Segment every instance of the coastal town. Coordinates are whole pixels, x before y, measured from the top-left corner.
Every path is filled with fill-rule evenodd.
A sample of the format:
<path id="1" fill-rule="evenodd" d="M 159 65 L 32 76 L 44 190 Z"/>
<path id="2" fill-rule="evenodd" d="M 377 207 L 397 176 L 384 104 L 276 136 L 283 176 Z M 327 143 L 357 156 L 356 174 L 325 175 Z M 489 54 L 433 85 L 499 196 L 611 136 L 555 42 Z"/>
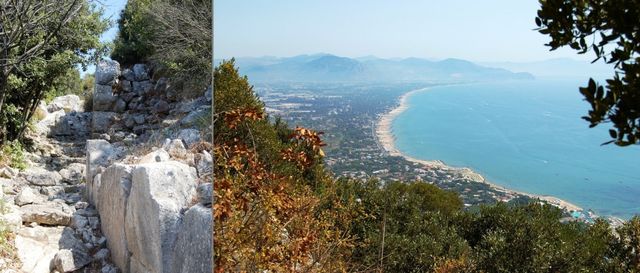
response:
<path id="1" fill-rule="evenodd" d="M 303 126 L 324 132 L 326 163 L 335 176 L 362 179 L 378 179 L 384 181 L 424 181 L 458 193 L 466 207 L 499 202 L 526 203 L 537 199 L 561 208 L 565 213 L 564 221 L 593 222 L 598 216 L 592 211 L 551 196 L 543 196 L 515 191 L 492 184 L 471 169 L 448 166 L 438 160 L 430 161 L 420 160 L 403 155 L 393 145 L 391 123 L 394 117 L 406 109 L 406 99 L 411 93 L 425 90 L 438 84 L 416 84 L 408 83 L 392 85 L 327 84 L 283 84 L 257 84 L 254 89 L 264 102 L 268 113 L 273 118 L 277 116 L 288 122 L 290 127 Z M 612 217 L 606 217 L 614 226 L 620 224 L 622 220 Z"/>

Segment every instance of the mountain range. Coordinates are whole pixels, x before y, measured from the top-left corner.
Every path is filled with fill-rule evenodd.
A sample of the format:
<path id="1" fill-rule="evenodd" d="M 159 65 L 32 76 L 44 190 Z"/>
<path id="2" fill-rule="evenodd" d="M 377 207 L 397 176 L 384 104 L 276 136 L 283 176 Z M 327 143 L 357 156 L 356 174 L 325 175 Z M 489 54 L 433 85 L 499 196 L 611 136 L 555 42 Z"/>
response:
<path id="1" fill-rule="evenodd" d="M 372 56 L 357 58 L 342 57 L 329 54 L 315 54 L 311 55 L 300 55 L 292 57 L 260 57 L 236 58 L 235 60 L 241 74 L 247 75 L 252 82 L 461 82 L 523 79 L 533 79 L 534 75 L 524 72 L 515 73 L 502 68 L 496 68 L 479 65 L 468 61 L 459 59 L 431 60 L 416 58 L 392 59 L 385 59 Z M 222 60 L 214 60 L 217 65 Z"/>

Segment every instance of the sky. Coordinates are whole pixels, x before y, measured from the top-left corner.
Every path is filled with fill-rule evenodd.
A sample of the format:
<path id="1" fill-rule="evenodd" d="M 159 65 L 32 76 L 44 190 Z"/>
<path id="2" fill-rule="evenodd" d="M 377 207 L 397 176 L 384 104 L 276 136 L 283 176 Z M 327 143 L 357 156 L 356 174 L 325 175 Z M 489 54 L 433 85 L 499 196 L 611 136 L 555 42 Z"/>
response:
<path id="1" fill-rule="evenodd" d="M 101 37 L 101 41 L 113 41 L 117 33 L 117 26 L 116 22 L 119 17 L 121 10 L 123 10 L 128 0 L 108 0 L 106 1 L 102 1 L 102 7 L 104 8 L 104 12 L 103 17 L 111 19 L 113 23 L 110 29 L 104 33 Z"/>
<path id="2" fill-rule="evenodd" d="M 416 57 L 434 59 L 458 58 L 479 62 L 509 61 L 514 62 L 538 61 L 556 58 L 570 58 L 578 60 L 591 60 L 593 56 L 579 55 L 567 48 L 551 52 L 544 44 L 550 41 L 548 37 L 535 31 L 535 18 L 539 5 L 538 0 L 485 0 L 481 1 L 459 0 L 436 1 L 430 0 L 323 0 L 311 1 L 289 0 L 216 0 L 214 4 L 214 58 L 274 56 L 283 57 L 303 54 L 326 53 L 349 57 L 359 57 L 371 55 L 386 58 Z"/>
<path id="3" fill-rule="evenodd" d="M 97 4 L 104 9 L 103 18 L 109 19 L 112 23 L 111 27 L 105 32 L 101 35 L 100 40 L 103 42 L 110 42 L 114 40 L 117 34 L 118 27 L 116 22 L 119 17 L 121 10 L 123 10 L 128 0 L 108 0 L 106 1 L 101 1 Z M 86 71 L 79 67 L 77 68 L 80 72 L 81 76 L 83 76 L 87 74 L 91 74 L 95 72 L 95 65 L 89 65 Z"/>

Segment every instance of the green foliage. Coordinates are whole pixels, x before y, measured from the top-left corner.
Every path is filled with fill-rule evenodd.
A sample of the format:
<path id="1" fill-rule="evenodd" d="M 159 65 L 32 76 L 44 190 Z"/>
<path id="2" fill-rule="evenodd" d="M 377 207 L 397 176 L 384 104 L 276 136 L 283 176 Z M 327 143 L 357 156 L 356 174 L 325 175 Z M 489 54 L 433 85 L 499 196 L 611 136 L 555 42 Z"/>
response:
<path id="1" fill-rule="evenodd" d="M 153 47 L 151 38 L 153 34 L 152 29 L 152 22 L 148 12 L 149 6 L 155 1 L 151 0 L 129 0 L 124 8 L 121 12 L 120 17 L 117 23 L 119 32 L 114 42 L 111 58 L 119 62 L 124 65 L 129 65 L 146 61 L 153 53 Z"/>
<path id="2" fill-rule="evenodd" d="M 213 53 L 212 42 L 212 1 L 202 0 L 157 0 L 149 7 L 149 14 L 153 23 L 152 38 L 153 54 L 149 55 L 151 60 L 162 65 L 171 76 L 172 83 L 182 90 L 181 95 L 187 98 L 201 96 L 204 91 L 211 83 L 211 77 Z M 181 18 L 178 21 L 172 18 Z"/>
<path id="3" fill-rule="evenodd" d="M 102 52 L 103 46 L 99 40 L 100 34 L 108 28 L 108 21 L 101 19 L 102 11 L 88 1 L 66 1 L 40 1 L 26 2 L 19 14 L 12 16 L 21 16 L 22 20 L 32 20 L 27 23 L 13 20 L 11 16 L 2 17 L 0 22 L 8 30 L 1 35 L 20 33 L 24 39 L 10 40 L 10 35 L 0 40 L 8 44 L 11 50 L 2 52 L 0 67 L 4 68 L 0 78 L 0 129 L 1 141 L 19 139 L 41 100 L 49 94 L 53 95 L 80 89 L 77 74 L 72 70 L 80 66 L 84 67 L 95 60 Z M 41 7 L 54 5 L 60 9 L 47 9 Z M 0 5 L 6 5 L 11 4 L 7 2 Z"/>
<path id="4" fill-rule="evenodd" d="M 477 207 L 467 211 L 461 210 L 462 204 L 456 195 L 423 182 L 406 183 L 394 182 L 382 185 L 376 180 L 360 181 L 341 179 L 337 182 L 340 194 L 344 199 L 354 198 L 360 201 L 364 210 L 363 217 L 356 218 L 349 230 L 357 241 L 352 257 L 354 270 L 361 271 L 413 272 L 636 272 L 640 267 L 640 259 L 637 254 L 640 247 L 640 218 L 635 218 L 617 229 L 617 237 L 606 221 L 598 220 L 591 225 L 575 222 L 561 223 L 562 211 L 552 206 L 537 203 L 517 204 L 498 203 L 494 205 Z"/>
<path id="5" fill-rule="evenodd" d="M 580 92 L 591 106 L 587 116 L 582 117 L 590 123 L 590 127 L 594 127 L 604 122 L 612 122 L 615 129 L 608 130 L 612 140 L 606 143 L 614 143 L 621 146 L 639 143 L 640 139 L 640 61 L 640 20 L 640 1 L 636 0 L 607 1 L 601 0 L 594 1 L 580 0 L 540 0 L 541 7 L 535 20 L 539 28 L 539 32 L 550 36 L 551 40 L 547 45 L 553 50 L 564 46 L 568 46 L 582 54 L 592 50 L 596 57 L 594 62 L 602 59 L 607 63 L 615 65 L 615 74 L 613 78 L 606 80 L 607 84 L 603 86 L 590 79 L 587 86 L 580 88 Z"/>
<path id="6" fill-rule="evenodd" d="M 171 76 L 172 84 L 176 87 L 183 90 L 182 95 L 188 98 L 202 95 L 203 90 L 211 84 L 212 56 L 212 27 L 211 20 L 212 12 L 211 1 L 193 0 L 178 1 L 170 0 L 130 0 L 125 7 L 118 22 L 119 32 L 115 40 L 111 58 L 118 61 L 125 66 L 137 63 L 150 62 L 161 65 L 157 69 Z"/>
<path id="7" fill-rule="evenodd" d="M 80 72 L 75 68 L 69 68 L 65 73 L 58 77 L 54 79 L 52 83 L 53 87 L 50 91 L 46 93 L 44 99 L 47 103 L 54 99 L 55 97 L 72 94 L 77 95 L 82 95 L 82 80 L 80 77 Z"/>
<path id="8" fill-rule="evenodd" d="M 612 263 L 620 265 L 616 272 L 640 272 L 640 217 L 636 216 L 627 222 L 616 230 L 619 237 L 616 237 L 613 248 L 613 254 L 614 252 Z"/>
<path id="9" fill-rule="evenodd" d="M 397 182 L 391 182 L 383 186 L 377 180 L 361 181 L 342 179 L 337 182 L 342 196 L 353 196 L 362 203 L 366 216 L 355 222 L 351 232 L 358 239 L 359 244 L 354 251 L 352 259 L 356 262 L 356 269 L 364 270 L 368 268 L 376 268 L 388 272 L 429 272 L 434 270 L 435 264 L 443 258 L 456 259 L 465 256 L 469 249 L 462 238 L 458 236 L 454 227 L 448 224 L 453 216 L 462 208 L 462 203 L 455 193 L 442 190 L 435 186 L 422 182 L 407 183 Z"/>
<path id="10" fill-rule="evenodd" d="M 82 91 L 81 96 L 84 102 L 83 108 L 84 107 L 84 112 L 91 112 L 93 108 L 93 97 L 95 81 L 95 76 L 92 74 L 86 74 L 82 79 L 81 85 L 81 89 Z"/>
<path id="11" fill-rule="evenodd" d="M 0 151 L 0 166 L 2 165 L 9 166 L 13 168 L 16 168 L 20 170 L 24 170 L 28 167 L 25 160 L 23 151 L 23 147 L 19 141 L 11 141 L 13 142 L 8 142 L 3 145 Z"/>

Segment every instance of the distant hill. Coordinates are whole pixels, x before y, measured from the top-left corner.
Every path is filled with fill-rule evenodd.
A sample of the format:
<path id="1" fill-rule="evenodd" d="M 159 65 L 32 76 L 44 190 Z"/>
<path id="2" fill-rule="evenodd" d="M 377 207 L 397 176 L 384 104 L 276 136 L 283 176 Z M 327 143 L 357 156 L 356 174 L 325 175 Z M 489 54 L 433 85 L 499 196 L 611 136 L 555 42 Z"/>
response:
<path id="1" fill-rule="evenodd" d="M 246 74 L 252 82 L 404 82 L 443 82 L 466 81 L 485 81 L 519 79 L 532 79 L 533 75 L 526 73 L 514 73 L 505 69 L 486 67 L 468 61 L 457 59 L 448 59 L 440 61 L 434 61 L 416 58 L 396 59 L 385 59 L 369 56 L 358 58 L 350 58 L 337 56 L 329 54 L 316 54 L 312 55 L 302 55 L 284 58 L 271 57 L 245 58 L 237 58 L 236 62 L 242 74 Z M 217 64 L 221 60 L 216 60 Z"/>
<path id="2" fill-rule="evenodd" d="M 612 65 L 604 64 L 601 60 L 592 64 L 588 61 L 580 61 L 567 58 L 558 58 L 548 60 L 532 62 L 491 62 L 481 63 L 484 65 L 506 69 L 516 72 L 523 72 L 525 71 L 532 74 L 536 77 L 562 78 L 571 77 L 576 78 L 578 77 L 587 79 L 591 77 L 598 79 L 602 79 L 611 77 L 614 74 Z"/>

